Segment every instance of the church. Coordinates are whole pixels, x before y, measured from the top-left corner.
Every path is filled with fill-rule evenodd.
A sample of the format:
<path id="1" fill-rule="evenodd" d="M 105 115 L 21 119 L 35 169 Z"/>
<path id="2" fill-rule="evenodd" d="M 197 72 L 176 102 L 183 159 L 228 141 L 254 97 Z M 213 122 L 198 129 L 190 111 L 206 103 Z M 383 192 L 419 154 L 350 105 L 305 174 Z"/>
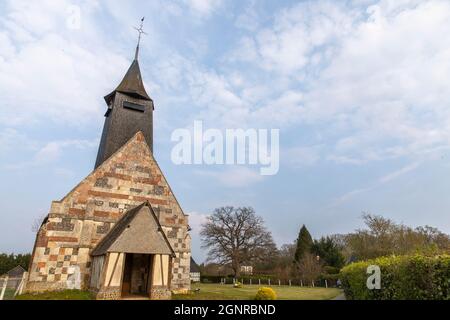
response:
<path id="1" fill-rule="evenodd" d="M 189 231 L 188 217 L 183 211 L 153 155 L 153 121 L 154 103 L 144 87 L 139 64 L 139 46 L 142 29 L 141 25 L 135 57 L 119 86 L 104 98 L 107 106 L 104 126 L 94 170 L 61 200 L 52 202 L 48 216 L 44 220 L 37 235 L 30 265 L 26 292 L 37 292 L 70 289 L 90 290 L 95 293 L 97 299 L 112 300 L 138 296 L 153 299 L 170 299 L 172 292 L 187 292 L 190 288 L 191 241 Z"/>

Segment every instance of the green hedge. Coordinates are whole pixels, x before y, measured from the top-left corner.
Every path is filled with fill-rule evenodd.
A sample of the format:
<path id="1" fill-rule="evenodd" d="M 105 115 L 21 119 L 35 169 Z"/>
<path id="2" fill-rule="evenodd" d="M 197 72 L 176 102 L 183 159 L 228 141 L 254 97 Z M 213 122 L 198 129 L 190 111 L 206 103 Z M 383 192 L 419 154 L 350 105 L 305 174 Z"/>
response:
<path id="1" fill-rule="evenodd" d="M 450 300 L 450 255 L 444 255 L 431 257 L 419 255 L 412 256 L 401 256 L 383 257 L 372 260 L 350 264 L 341 270 L 340 277 L 347 299 L 362 300 Z M 369 290 L 366 285 L 368 276 L 367 267 L 371 265 L 376 265 L 380 267 L 381 273 L 381 290 Z"/>
<path id="2" fill-rule="evenodd" d="M 220 280 L 224 278 L 223 276 L 216 276 L 202 275 L 201 273 L 200 281 L 203 283 L 219 283 L 222 281 Z"/>

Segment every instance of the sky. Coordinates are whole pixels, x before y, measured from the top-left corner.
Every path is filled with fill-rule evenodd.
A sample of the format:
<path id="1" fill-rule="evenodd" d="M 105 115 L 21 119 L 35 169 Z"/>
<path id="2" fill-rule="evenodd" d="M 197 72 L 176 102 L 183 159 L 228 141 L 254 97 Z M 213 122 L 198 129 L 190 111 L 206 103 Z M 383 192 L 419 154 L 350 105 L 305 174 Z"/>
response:
<path id="1" fill-rule="evenodd" d="M 140 64 L 147 91 L 154 101 L 155 155 L 183 209 L 190 217 L 193 256 L 201 263 L 206 257 L 198 233 L 202 224 L 215 208 L 227 205 L 252 207 L 263 217 L 277 244 L 292 243 L 304 223 L 315 238 L 329 234 L 350 232 L 363 226 L 361 216 L 363 212 L 381 215 L 411 226 L 432 225 L 450 234 L 450 84 L 450 0 L 251 1 L 197 0 L 148 1 L 90 0 L 0 0 L 0 225 L 0 252 L 31 252 L 34 241 L 33 222 L 48 213 L 51 201 L 60 199 L 93 170 L 106 108 L 103 97 L 117 86 L 133 59 L 137 35 L 133 28 L 144 15 L 146 35 L 141 43 Z M 174 165 L 170 157 L 172 148 L 171 133 L 178 128 L 191 128 L 196 120 L 202 120 L 206 128 L 280 129 L 280 170 L 276 176 L 260 176 L 259 168 L 249 165 Z"/>

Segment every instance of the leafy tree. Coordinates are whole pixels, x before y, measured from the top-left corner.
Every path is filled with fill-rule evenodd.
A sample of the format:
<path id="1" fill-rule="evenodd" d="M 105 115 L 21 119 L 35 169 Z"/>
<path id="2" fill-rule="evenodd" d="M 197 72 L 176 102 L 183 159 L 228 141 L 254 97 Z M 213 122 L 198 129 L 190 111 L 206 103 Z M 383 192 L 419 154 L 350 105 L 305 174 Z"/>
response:
<path id="1" fill-rule="evenodd" d="M 304 224 L 300 230 L 296 245 L 296 249 L 294 257 L 294 261 L 295 263 L 299 263 L 304 256 L 306 254 L 310 252 L 311 247 L 313 243 L 313 240 L 310 234 L 305 225 Z"/>
<path id="2" fill-rule="evenodd" d="M 340 249 L 336 243 L 335 243 L 331 237 L 323 237 L 319 240 L 315 240 L 311 248 L 311 251 L 314 255 L 319 256 L 321 261 L 327 266 L 338 268 L 342 268 L 345 263 L 345 259 Z"/>
<path id="3" fill-rule="evenodd" d="M 232 207 L 217 208 L 202 226 L 200 234 L 202 239 L 202 247 L 208 249 L 208 261 L 214 261 L 223 265 L 230 265 L 236 277 L 240 276 L 240 269 L 243 264 L 252 264 L 264 261 L 269 261 L 275 257 L 277 253 L 277 249 L 270 232 L 264 226 L 264 222 L 262 218 L 256 215 L 253 209 L 249 207 L 236 208 Z"/>

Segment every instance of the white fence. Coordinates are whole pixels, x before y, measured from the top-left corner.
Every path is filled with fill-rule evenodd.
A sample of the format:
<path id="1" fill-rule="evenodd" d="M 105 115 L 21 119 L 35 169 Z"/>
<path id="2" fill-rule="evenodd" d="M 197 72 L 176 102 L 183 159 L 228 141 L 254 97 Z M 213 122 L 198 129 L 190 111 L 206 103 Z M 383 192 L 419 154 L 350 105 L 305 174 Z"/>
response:
<path id="1" fill-rule="evenodd" d="M 7 276 L 0 278 L 0 300 L 12 300 L 18 295 L 22 294 L 23 291 L 25 287 L 26 281 L 28 274 L 26 271 L 21 278 L 11 278 Z"/>
<path id="2" fill-rule="evenodd" d="M 326 288 L 336 286 L 338 284 L 328 283 L 328 280 L 321 280 L 323 281 L 317 280 L 308 281 L 300 280 L 276 280 L 268 278 L 269 279 L 256 279 L 258 278 L 253 279 L 251 278 L 247 279 L 243 278 L 241 279 L 231 278 L 222 278 L 219 283 L 223 285 L 228 284 L 235 284 L 238 282 L 243 285 L 253 285 L 284 286 L 289 286 L 312 287 L 324 287 Z"/>

